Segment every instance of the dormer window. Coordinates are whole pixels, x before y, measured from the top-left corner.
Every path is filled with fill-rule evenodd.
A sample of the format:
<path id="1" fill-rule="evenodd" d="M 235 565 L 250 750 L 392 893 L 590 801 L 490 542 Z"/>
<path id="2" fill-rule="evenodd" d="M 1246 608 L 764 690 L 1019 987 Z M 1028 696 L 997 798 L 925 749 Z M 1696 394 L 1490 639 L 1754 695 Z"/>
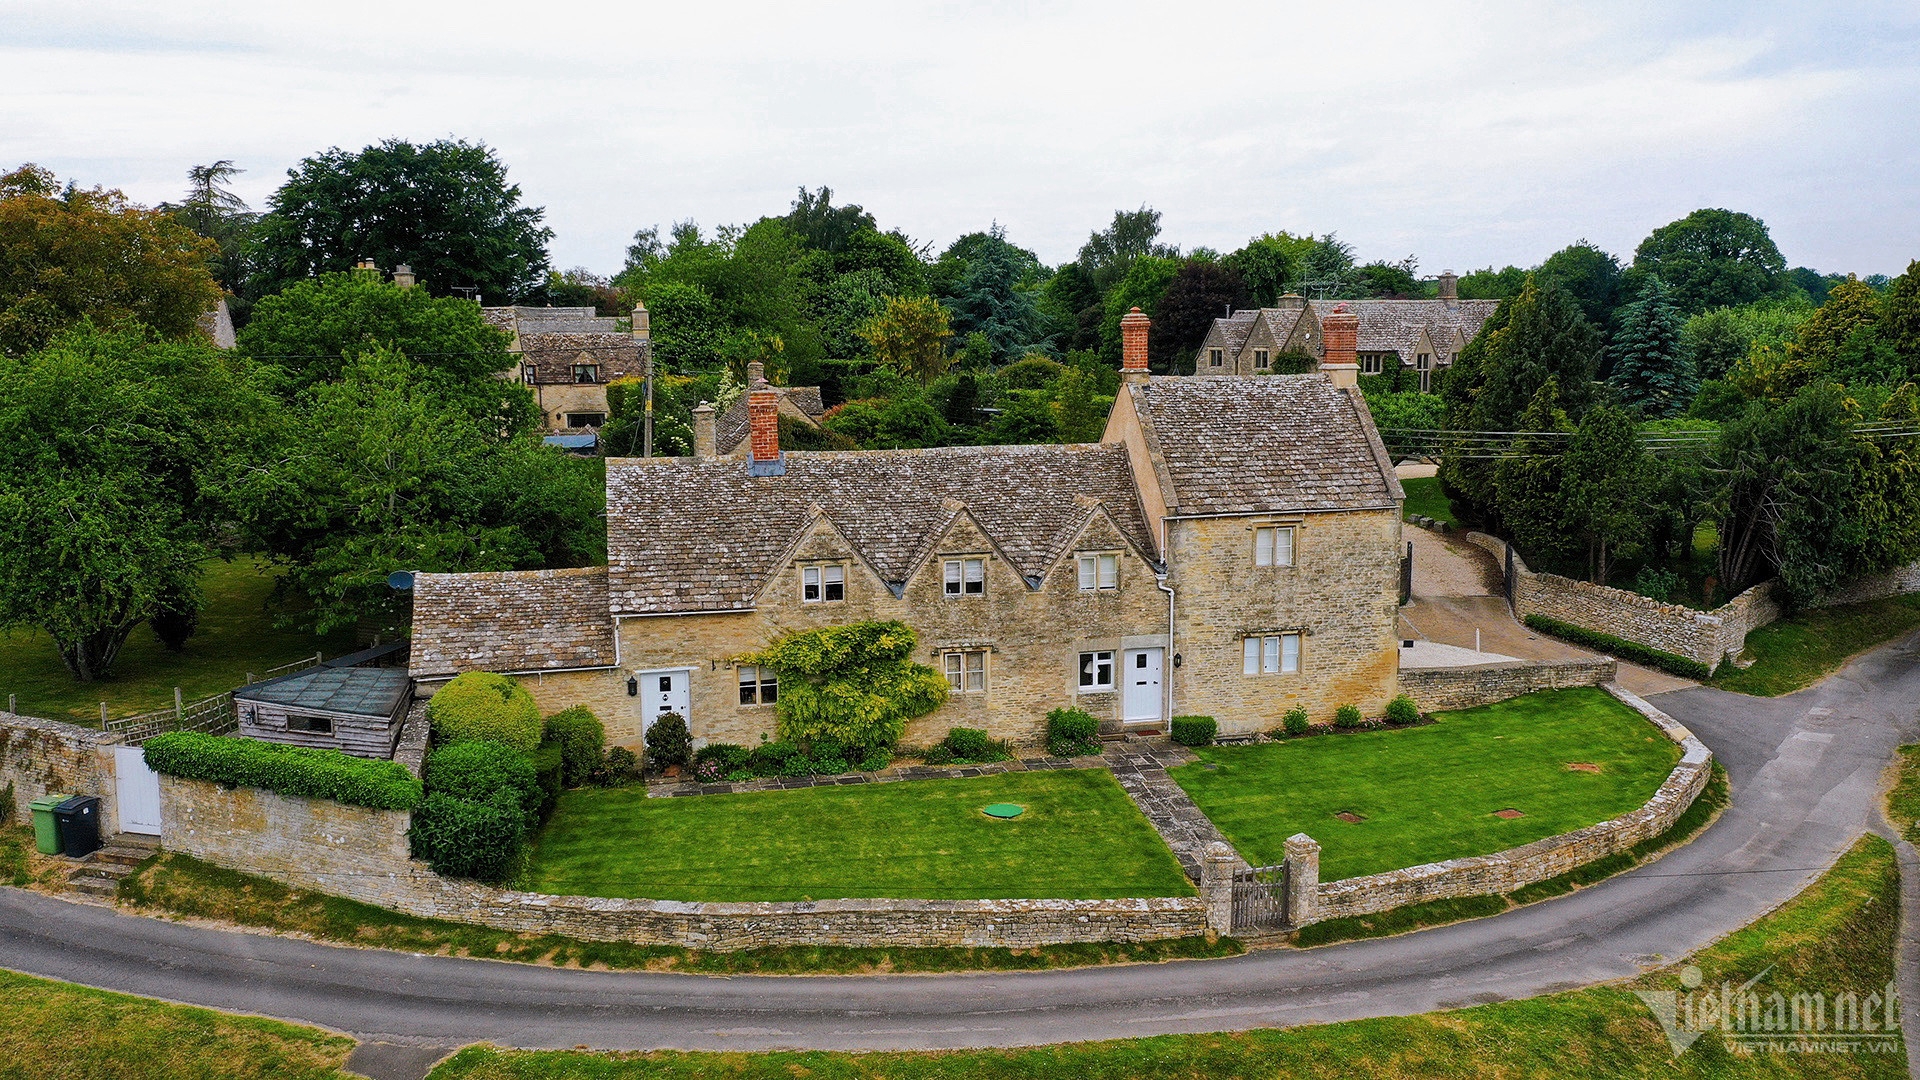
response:
<path id="1" fill-rule="evenodd" d="M 1268 369 L 1270 365 L 1269 356 L 1269 350 L 1265 349 L 1255 349 L 1253 355 L 1254 367 L 1258 370 L 1264 370 Z"/>
<path id="2" fill-rule="evenodd" d="M 844 601 L 844 567 L 840 565 L 815 566 L 802 569 L 803 587 L 802 601 L 807 603 Z"/>
<path id="3" fill-rule="evenodd" d="M 1080 591 L 1117 590 L 1118 555 L 1110 554 L 1080 555 L 1078 562 L 1078 582 Z"/>
<path id="4" fill-rule="evenodd" d="M 599 382 L 599 366 L 595 364 L 574 364 L 573 369 L 574 383 L 579 384 L 592 384 Z"/>
<path id="5" fill-rule="evenodd" d="M 946 596 L 984 595 L 984 559 L 979 558 L 947 559 L 944 565 L 944 592 Z"/>
<path id="6" fill-rule="evenodd" d="M 1210 348 L 1208 351 L 1208 362 L 1210 367 L 1217 368 L 1223 366 L 1223 350 L 1219 348 Z"/>

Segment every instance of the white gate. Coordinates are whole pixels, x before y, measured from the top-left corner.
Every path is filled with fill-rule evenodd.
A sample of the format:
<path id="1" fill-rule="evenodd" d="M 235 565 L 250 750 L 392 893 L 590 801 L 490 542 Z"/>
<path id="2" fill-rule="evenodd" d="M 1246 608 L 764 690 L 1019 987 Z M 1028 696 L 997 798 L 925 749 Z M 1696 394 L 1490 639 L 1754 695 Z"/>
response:
<path id="1" fill-rule="evenodd" d="M 121 832 L 158 835 L 162 832 L 162 824 L 158 775 L 146 766 L 143 748 L 137 747 L 115 746 L 113 750 L 116 781 L 116 804 Z"/>

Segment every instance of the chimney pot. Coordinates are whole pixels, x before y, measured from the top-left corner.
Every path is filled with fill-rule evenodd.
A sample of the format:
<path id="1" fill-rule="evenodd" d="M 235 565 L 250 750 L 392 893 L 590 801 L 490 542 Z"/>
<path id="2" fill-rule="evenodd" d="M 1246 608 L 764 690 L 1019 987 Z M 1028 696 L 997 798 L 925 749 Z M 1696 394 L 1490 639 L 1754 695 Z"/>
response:
<path id="1" fill-rule="evenodd" d="M 703 401 L 692 410 L 694 433 L 694 457 L 702 459 L 717 458 L 716 411 L 711 404 Z"/>
<path id="2" fill-rule="evenodd" d="M 756 380 L 748 394 L 750 474 L 756 476 L 783 475 L 784 464 L 779 445 L 778 428 L 779 394 L 769 386 L 763 378 L 758 378 L 759 363 L 750 365 Z"/>
<path id="3" fill-rule="evenodd" d="M 650 341 L 650 315 L 643 303 L 636 302 L 631 314 L 630 331 L 633 337 L 642 341 Z"/>
<path id="4" fill-rule="evenodd" d="M 393 274 L 393 284 L 402 289 L 410 289 L 416 285 L 416 277 L 408 264 L 401 264 L 395 267 Z"/>
<path id="5" fill-rule="evenodd" d="M 1123 380 L 1130 383 L 1147 381 L 1149 374 L 1148 332 L 1152 321 L 1137 307 L 1133 307 L 1121 320 L 1121 330 L 1123 342 L 1123 355 L 1122 372 Z"/>
<path id="6" fill-rule="evenodd" d="M 747 384 L 750 389 L 762 387 L 768 385 L 764 375 L 764 364 L 759 361 L 750 361 L 747 366 Z"/>
<path id="7" fill-rule="evenodd" d="M 1357 341 L 1358 318 L 1341 302 L 1322 321 L 1323 357 L 1321 368 L 1336 387 L 1356 387 L 1358 374 Z"/>
<path id="8" fill-rule="evenodd" d="M 1449 268 L 1441 274 L 1438 280 L 1438 297 L 1447 308 L 1457 307 L 1457 276 Z"/>

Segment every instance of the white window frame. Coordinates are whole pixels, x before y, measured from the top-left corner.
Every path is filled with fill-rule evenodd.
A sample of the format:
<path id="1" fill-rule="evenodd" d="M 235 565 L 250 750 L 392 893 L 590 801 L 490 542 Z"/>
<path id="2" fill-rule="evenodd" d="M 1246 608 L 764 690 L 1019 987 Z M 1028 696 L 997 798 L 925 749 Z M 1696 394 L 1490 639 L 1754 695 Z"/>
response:
<path id="1" fill-rule="evenodd" d="M 948 597 L 977 596 L 985 595 L 985 558 L 956 558 L 944 560 L 943 594 Z"/>
<path id="2" fill-rule="evenodd" d="M 1115 651 L 1110 650 L 1097 650 L 1079 653 L 1078 680 L 1078 691 L 1082 693 L 1110 692 L 1117 688 L 1116 675 Z M 1104 669 L 1105 680 L 1101 682 L 1101 674 Z"/>
<path id="3" fill-rule="evenodd" d="M 1223 350 L 1219 348 L 1210 348 L 1208 352 L 1208 361 L 1209 367 L 1219 367 L 1223 366 Z"/>
<path id="4" fill-rule="evenodd" d="M 755 707 L 776 705 L 778 700 L 778 674 L 772 669 L 743 664 L 737 670 L 737 680 L 741 695 L 739 703 L 742 707 Z"/>
<path id="5" fill-rule="evenodd" d="M 1302 634 L 1296 630 L 1282 633 L 1246 636 L 1243 640 L 1243 675 L 1299 674 L 1301 668 Z"/>
<path id="6" fill-rule="evenodd" d="M 942 669 L 948 681 L 951 692 L 964 694 L 985 693 L 987 689 L 987 650 L 953 650 L 942 653 Z"/>
<path id="7" fill-rule="evenodd" d="M 1291 525 L 1273 526 L 1262 526 L 1254 528 L 1254 564 L 1261 567 L 1293 567 L 1297 562 L 1297 542 L 1296 527 Z"/>
<path id="8" fill-rule="evenodd" d="M 1081 554 L 1078 559 L 1078 586 L 1081 591 L 1089 592 L 1118 590 L 1118 554 Z"/>
<path id="9" fill-rule="evenodd" d="M 843 601 L 845 597 L 845 570 L 843 564 L 825 564 L 802 568 L 802 603 L 830 603 Z"/>

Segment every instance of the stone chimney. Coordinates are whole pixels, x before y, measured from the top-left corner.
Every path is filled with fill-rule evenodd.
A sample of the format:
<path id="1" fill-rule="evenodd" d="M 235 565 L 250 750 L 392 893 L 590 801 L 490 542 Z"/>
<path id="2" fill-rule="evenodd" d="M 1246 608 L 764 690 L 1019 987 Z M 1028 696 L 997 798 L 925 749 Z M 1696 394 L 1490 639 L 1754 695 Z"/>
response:
<path id="1" fill-rule="evenodd" d="M 630 329 L 632 336 L 641 341 L 650 341 L 650 316 L 643 303 L 637 303 L 632 311 Z"/>
<path id="2" fill-rule="evenodd" d="M 1358 372 L 1357 341 L 1358 319 L 1343 302 L 1322 320 L 1323 354 L 1321 369 L 1336 387 L 1353 387 L 1357 385 Z"/>
<path id="3" fill-rule="evenodd" d="M 1135 306 L 1120 320 L 1123 345 L 1122 377 L 1124 382 L 1131 383 L 1145 382 L 1149 377 L 1148 332 L 1152 321 Z"/>
<path id="4" fill-rule="evenodd" d="M 356 263 L 353 271 L 358 274 L 368 274 L 377 276 L 379 273 L 379 269 L 376 263 L 370 258 L 363 258 Z"/>
<path id="5" fill-rule="evenodd" d="M 1306 305 L 1306 301 L 1302 296 L 1296 293 L 1287 293 L 1276 300 L 1275 307 L 1282 310 L 1302 310 Z"/>
<path id="6" fill-rule="evenodd" d="M 1453 309 L 1458 306 L 1457 277 L 1451 269 L 1443 271 L 1438 280 L 1438 298 L 1446 308 Z"/>
<path id="7" fill-rule="evenodd" d="M 779 394 L 765 381 L 762 364 L 755 362 L 749 365 L 748 416 L 749 422 L 750 474 L 756 476 L 784 475 L 784 464 L 779 445 L 778 426 Z"/>
<path id="8" fill-rule="evenodd" d="M 399 264 L 393 271 L 393 284 L 402 289 L 410 289 L 416 285 L 416 277 L 408 264 Z"/>
<path id="9" fill-rule="evenodd" d="M 708 460 L 717 456 L 716 411 L 711 404 L 703 401 L 692 410 L 694 438 L 694 457 Z"/>

